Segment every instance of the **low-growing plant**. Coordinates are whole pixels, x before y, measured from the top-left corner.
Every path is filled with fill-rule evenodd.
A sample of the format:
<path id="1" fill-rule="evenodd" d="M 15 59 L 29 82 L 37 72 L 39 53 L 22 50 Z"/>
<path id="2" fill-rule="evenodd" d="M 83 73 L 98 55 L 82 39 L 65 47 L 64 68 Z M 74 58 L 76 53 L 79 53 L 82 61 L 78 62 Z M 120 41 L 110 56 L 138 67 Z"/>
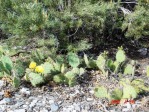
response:
<path id="1" fill-rule="evenodd" d="M 119 47 L 116 54 L 115 60 L 109 59 L 108 60 L 107 53 L 107 52 L 102 53 L 98 56 L 96 60 L 94 59 L 88 59 L 87 55 L 85 53 L 84 56 L 84 61 L 87 67 L 90 68 L 94 68 L 98 69 L 97 68 L 101 70 L 101 71 L 104 75 L 108 76 L 108 73 L 112 73 L 116 74 L 120 73 L 128 75 L 134 75 L 135 68 L 134 65 L 135 61 L 131 60 L 133 61 L 128 61 L 126 57 L 125 52 L 122 47 Z"/>
<path id="2" fill-rule="evenodd" d="M 15 87 L 19 87 L 20 81 L 20 77 L 21 77 L 23 72 L 22 68 L 21 68 L 17 66 L 16 65 L 7 54 L 6 52 L 5 54 L 5 51 L 1 45 L 0 48 L 0 78 L 6 77 L 10 79 L 11 80 L 11 84 Z"/>
<path id="3" fill-rule="evenodd" d="M 139 94 L 145 91 L 149 91 L 149 88 L 146 86 L 145 85 L 144 81 L 141 79 L 135 79 L 131 81 L 129 80 L 131 79 L 121 79 L 121 81 L 119 83 L 121 84 L 121 88 L 118 88 L 114 89 L 111 93 L 106 87 L 102 86 L 96 87 L 94 91 L 95 91 L 95 94 L 94 95 L 99 98 L 108 98 L 110 100 L 122 100 L 133 99 L 137 97 L 138 95 Z"/>
<path id="4" fill-rule="evenodd" d="M 102 72 L 104 74 L 105 71 L 108 71 L 110 76 L 110 73 L 120 76 L 115 80 L 119 80 L 119 82 L 121 86 L 121 88 L 117 88 L 111 92 L 105 87 L 104 86 L 100 86 L 95 88 L 95 96 L 101 98 L 108 98 L 110 100 L 118 100 L 129 99 L 133 99 L 137 97 L 140 93 L 145 91 L 149 91 L 149 88 L 146 86 L 145 85 L 144 81 L 140 79 L 136 79 L 134 78 L 135 72 L 135 64 L 136 62 L 134 60 L 128 61 L 124 51 L 122 47 L 119 47 L 115 58 L 117 60 L 113 61 L 112 59 L 104 58 L 107 56 L 103 56 L 103 54 L 100 55 L 95 61 L 98 67 Z M 130 75 L 133 76 L 129 79 L 125 78 L 121 78 L 126 76 L 125 75 Z M 147 73 L 148 71 L 148 66 L 147 68 Z"/>
<path id="5" fill-rule="evenodd" d="M 149 66 L 147 66 L 146 71 L 148 78 L 149 76 Z"/>
<path id="6" fill-rule="evenodd" d="M 57 83 L 60 84 L 60 83 L 69 84 L 67 85 L 71 86 L 77 83 L 76 82 L 77 75 L 80 75 L 84 73 L 85 71 L 82 67 L 79 68 L 80 62 L 80 60 L 78 56 L 74 53 L 70 52 L 65 57 L 59 56 L 54 59 L 53 59 L 50 57 L 48 57 L 44 63 L 38 66 L 37 66 L 36 62 L 31 62 L 28 69 L 26 69 L 26 74 L 24 78 L 28 81 L 30 81 L 33 86 L 37 86 L 38 85 L 46 82 L 52 80 Z"/>

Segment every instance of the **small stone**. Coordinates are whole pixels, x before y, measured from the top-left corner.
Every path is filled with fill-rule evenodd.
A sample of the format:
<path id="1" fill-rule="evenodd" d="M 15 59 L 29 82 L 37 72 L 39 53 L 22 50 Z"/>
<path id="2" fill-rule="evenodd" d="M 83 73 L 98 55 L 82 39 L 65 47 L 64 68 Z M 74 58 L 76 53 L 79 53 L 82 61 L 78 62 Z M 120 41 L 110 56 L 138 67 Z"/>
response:
<path id="1" fill-rule="evenodd" d="M 4 95 L 4 91 L 2 91 L 1 93 L 0 91 L 0 95 Z"/>
<path id="2" fill-rule="evenodd" d="M 2 110 L 2 112 L 6 109 L 6 105 L 0 105 L 0 110 Z"/>
<path id="3" fill-rule="evenodd" d="M 88 98 L 86 99 L 88 102 L 93 101 L 93 98 Z"/>
<path id="4" fill-rule="evenodd" d="M 41 103 L 37 103 L 36 105 L 41 107 L 42 106 L 44 105 Z"/>
<path id="5" fill-rule="evenodd" d="M 0 80 L 0 90 L 4 85 L 4 81 L 2 80 Z"/>
<path id="6" fill-rule="evenodd" d="M 131 108 L 131 104 L 128 102 L 123 105 L 123 106 L 129 109 Z"/>
<path id="7" fill-rule="evenodd" d="M 123 107 L 122 112 L 126 112 L 131 110 L 132 108 L 130 103 L 128 102 L 122 106 L 124 106 L 124 109 Z"/>
<path id="8" fill-rule="evenodd" d="M 23 88 L 20 90 L 20 94 L 21 93 L 25 95 L 30 95 L 30 92 L 28 88 Z"/>
<path id="9" fill-rule="evenodd" d="M 39 100 L 33 100 L 29 106 L 31 107 L 31 108 L 35 106 L 38 101 Z"/>
<path id="10" fill-rule="evenodd" d="M 25 103 L 21 101 L 19 101 L 14 105 L 17 107 L 19 107 L 23 105 Z"/>
<path id="11" fill-rule="evenodd" d="M 15 112 L 13 110 L 9 110 L 6 112 Z"/>
<path id="12" fill-rule="evenodd" d="M 82 112 L 88 112 L 88 111 L 83 109 Z"/>
<path id="13" fill-rule="evenodd" d="M 146 56 L 148 51 L 147 48 L 141 48 L 143 49 L 139 49 L 138 52 L 139 52 L 141 56 Z"/>
<path id="14" fill-rule="evenodd" d="M 76 104 L 75 103 L 74 108 L 75 110 L 80 112 L 81 110 L 81 109 L 80 105 Z"/>
<path id="15" fill-rule="evenodd" d="M 58 110 L 59 108 L 58 104 L 56 103 L 52 103 L 50 106 L 52 112 L 54 112 Z"/>
<path id="16" fill-rule="evenodd" d="M 11 102 L 11 99 L 9 98 L 4 98 L 4 99 L 0 101 L 0 106 L 2 104 L 6 104 Z"/>
<path id="17" fill-rule="evenodd" d="M 54 103 L 54 100 L 49 100 L 50 105 L 51 104 Z"/>
<path id="18" fill-rule="evenodd" d="M 90 90 L 89 93 L 94 94 L 94 90 Z"/>
<path id="19" fill-rule="evenodd" d="M 39 111 L 41 112 L 48 112 L 48 110 L 44 108 Z"/>
<path id="20" fill-rule="evenodd" d="M 28 105 L 23 105 L 22 107 L 27 109 L 28 107 Z"/>
<path id="21" fill-rule="evenodd" d="M 46 103 L 46 101 L 42 101 L 42 104 L 45 105 Z"/>
<path id="22" fill-rule="evenodd" d="M 26 110 L 24 109 L 16 109 L 18 110 L 14 110 L 14 112 L 26 112 Z"/>

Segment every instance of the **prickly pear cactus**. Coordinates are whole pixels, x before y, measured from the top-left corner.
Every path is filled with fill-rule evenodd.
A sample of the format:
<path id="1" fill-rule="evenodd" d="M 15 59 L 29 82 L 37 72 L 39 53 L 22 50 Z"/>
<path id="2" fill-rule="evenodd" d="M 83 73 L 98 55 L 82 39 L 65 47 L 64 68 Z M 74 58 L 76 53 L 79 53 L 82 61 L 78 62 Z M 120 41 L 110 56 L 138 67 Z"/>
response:
<path id="1" fill-rule="evenodd" d="M 87 55 L 85 53 L 84 56 L 84 61 L 88 69 L 89 68 L 97 68 L 96 61 L 97 60 L 92 59 L 88 59 Z"/>
<path id="2" fill-rule="evenodd" d="M 13 86 L 16 88 L 18 88 L 20 84 L 20 79 L 17 77 L 13 77 L 13 81 L 12 79 L 13 83 Z"/>
<path id="3" fill-rule="evenodd" d="M 45 82 L 45 81 L 42 75 L 35 73 L 32 72 L 28 74 L 29 79 L 32 85 L 35 86 L 36 86 Z"/>
<path id="4" fill-rule="evenodd" d="M 57 74 L 59 75 L 54 75 L 53 77 L 53 81 L 57 83 L 63 83 L 65 80 L 64 74 Z"/>
<path id="5" fill-rule="evenodd" d="M 146 71 L 148 78 L 149 76 L 149 66 L 147 66 Z"/>
<path id="6" fill-rule="evenodd" d="M 105 68 L 106 60 L 102 55 L 99 55 L 97 59 L 96 63 L 99 68 Z"/>
<path id="7" fill-rule="evenodd" d="M 116 88 L 116 89 L 112 91 L 111 95 L 111 99 L 117 100 L 121 100 L 123 95 L 123 91 L 120 89 Z"/>
<path id="8" fill-rule="evenodd" d="M 125 69 L 124 70 L 124 74 L 129 75 L 133 75 L 135 70 L 134 71 L 134 66 L 130 65 L 132 64 L 127 64 Z"/>
<path id="9" fill-rule="evenodd" d="M 123 88 L 123 98 L 125 99 L 136 98 L 137 97 L 137 93 L 134 87 L 130 85 L 125 85 Z"/>
<path id="10" fill-rule="evenodd" d="M 76 77 L 77 74 L 73 72 L 75 71 L 69 71 L 63 76 L 65 76 L 66 82 L 69 86 L 71 86 L 75 85 L 76 81 L 75 77 Z"/>
<path id="11" fill-rule="evenodd" d="M 126 60 L 126 56 L 124 50 L 122 48 L 118 48 L 118 50 L 116 54 L 116 61 L 120 62 L 120 63 L 125 61 Z"/>
<path id="12" fill-rule="evenodd" d="M 114 73 L 118 73 L 119 72 L 120 64 L 118 61 L 114 61 L 114 64 L 115 68 Z"/>
<path id="13" fill-rule="evenodd" d="M 108 98 L 108 93 L 107 89 L 103 86 L 99 86 L 101 87 L 96 87 L 94 91 L 95 92 L 94 95 L 99 98 Z"/>
<path id="14" fill-rule="evenodd" d="M 107 62 L 108 69 L 109 67 L 111 71 L 112 69 L 113 73 L 115 69 L 116 68 L 114 64 L 113 60 L 109 59 Z"/>
<path id="15" fill-rule="evenodd" d="M 67 57 L 69 65 L 75 68 L 78 67 L 78 66 L 80 63 L 79 57 L 74 53 L 70 52 L 72 53 L 68 53 Z"/>
<path id="16" fill-rule="evenodd" d="M 10 70 L 11 71 L 13 67 L 13 63 L 9 57 L 7 56 L 5 56 L 3 55 L 0 60 L 1 64 L 1 68 L 7 73 L 10 74 Z"/>
<path id="17" fill-rule="evenodd" d="M 61 73 L 64 73 L 66 68 L 65 69 L 65 64 L 62 64 L 61 69 Z"/>
<path id="18" fill-rule="evenodd" d="M 87 67 L 90 68 L 90 66 L 88 58 L 86 54 L 84 54 L 84 60 Z"/>
<path id="19" fill-rule="evenodd" d="M 137 93 L 139 93 L 143 91 L 149 91 L 149 87 L 145 85 L 145 82 L 141 79 L 136 79 L 132 81 L 131 84 L 135 89 Z"/>
<path id="20" fill-rule="evenodd" d="M 52 64 L 48 62 L 45 62 L 45 63 L 41 65 L 44 69 L 44 70 L 43 74 L 47 74 L 52 72 L 50 71 L 54 69 Z"/>
<path id="21" fill-rule="evenodd" d="M 105 58 L 102 54 L 100 55 L 99 55 L 96 61 L 96 63 L 98 67 L 103 73 L 103 74 L 107 73 L 105 71 L 106 59 Z"/>

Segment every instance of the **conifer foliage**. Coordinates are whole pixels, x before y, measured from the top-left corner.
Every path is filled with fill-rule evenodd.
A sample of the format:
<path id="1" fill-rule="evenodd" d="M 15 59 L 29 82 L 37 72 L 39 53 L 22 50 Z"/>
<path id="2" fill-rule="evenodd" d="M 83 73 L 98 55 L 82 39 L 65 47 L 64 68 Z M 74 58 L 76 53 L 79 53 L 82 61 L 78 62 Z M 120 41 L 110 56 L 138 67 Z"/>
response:
<path id="1" fill-rule="evenodd" d="M 99 45 L 102 41 L 103 38 L 109 37 L 113 33 L 114 29 L 119 29 L 125 31 L 125 36 L 128 38 L 132 38 L 136 39 L 148 36 L 149 34 L 149 11 L 147 2 L 143 1 L 138 1 L 138 6 L 132 11 L 128 14 L 121 16 L 119 16 L 118 11 L 120 7 L 123 7 L 120 0 L 115 1 L 111 0 L 0 0 L 0 28 L 7 34 L 11 34 L 11 36 L 18 37 L 22 39 L 21 37 L 25 38 L 23 39 L 37 37 L 40 39 L 51 39 L 57 40 L 55 44 L 60 49 L 64 49 L 72 51 L 81 51 L 86 49 L 91 48 L 91 44 L 95 45 Z M 125 17 L 122 19 L 120 18 Z"/>

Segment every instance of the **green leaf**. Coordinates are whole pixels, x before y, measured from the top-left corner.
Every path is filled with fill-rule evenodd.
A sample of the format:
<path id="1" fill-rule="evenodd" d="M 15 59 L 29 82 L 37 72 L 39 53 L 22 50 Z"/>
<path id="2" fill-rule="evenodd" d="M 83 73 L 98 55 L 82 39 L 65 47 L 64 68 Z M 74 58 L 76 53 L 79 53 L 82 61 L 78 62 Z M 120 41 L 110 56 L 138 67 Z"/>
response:
<path id="1" fill-rule="evenodd" d="M 102 54 L 98 56 L 96 63 L 99 69 L 104 69 L 105 68 L 106 60 L 102 55 Z"/>
<path id="2" fill-rule="evenodd" d="M 18 88 L 20 84 L 20 79 L 16 77 L 14 77 L 13 80 L 13 86 L 16 88 Z"/>
<path id="3" fill-rule="evenodd" d="M 122 90 L 118 89 L 114 89 L 116 90 L 112 91 L 111 96 L 111 98 L 117 100 L 121 100 L 123 95 L 123 94 Z"/>
<path id="4" fill-rule="evenodd" d="M 86 64 L 89 69 L 90 67 L 90 66 L 88 58 L 86 54 L 84 54 L 84 58 L 85 64 Z"/>
<path id="5" fill-rule="evenodd" d="M 55 81 L 57 83 L 63 83 L 65 79 L 64 75 L 62 74 L 57 74 L 59 75 L 54 75 L 53 77 L 53 81 Z"/>
<path id="6" fill-rule="evenodd" d="M 60 55 L 59 54 L 56 58 L 56 62 L 60 64 L 63 64 L 64 62 L 64 56 Z"/>
<path id="7" fill-rule="evenodd" d="M 109 59 L 107 62 L 107 66 L 111 69 L 110 70 L 114 71 L 115 70 L 115 66 L 113 60 Z"/>
<path id="8" fill-rule="evenodd" d="M 75 71 L 68 71 L 65 75 L 65 77 L 71 80 L 74 78 L 75 78 L 76 74 Z"/>
<path id="9" fill-rule="evenodd" d="M 35 86 L 39 85 L 40 84 L 44 83 L 44 81 L 43 77 L 39 74 L 31 72 L 31 73 L 28 74 L 29 79 L 32 85 Z"/>
<path id="10" fill-rule="evenodd" d="M 0 78 L 4 77 L 4 75 L 1 71 L 0 74 Z"/>
<path id="11" fill-rule="evenodd" d="M 130 99 L 131 98 L 136 98 L 137 97 L 137 93 L 134 87 L 130 85 L 125 85 L 123 88 L 123 98 L 125 99 L 126 98 Z"/>
<path id="12" fill-rule="evenodd" d="M 67 57 L 69 65 L 70 65 L 75 68 L 76 67 L 80 64 L 80 62 L 79 58 L 76 54 L 71 52 L 72 53 L 68 53 Z"/>
<path id="13" fill-rule="evenodd" d="M 73 71 L 69 71 L 64 75 L 66 79 L 66 82 L 69 86 L 73 86 L 76 82 L 75 77 L 76 77 L 76 73 L 73 73 L 76 71 L 71 70 Z"/>
<path id="14" fill-rule="evenodd" d="M 124 74 L 127 75 L 132 75 L 134 72 L 134 68 L 131 64 L 127 64 L 125 69 L 124 70 Z"/>
<path id="15" fill-rule="evenodd" d="M 107 98 L 108 97 L 108 93 L 107 89 L 103 86 L 99 86 L 101 87 L 97 87 L 93 90 L 95 91 L 94 95 L 99 98 Z"/>
<path id="16" fill-rule="evenodd" d="M 118 61 L 114 61 L 114 66 L 115 70 L 114 68 L 114 73 L 118 73 L 119 72 L 120 64 Z"/>
<path id="17" fill-rule="evenodd" d="M 103 55 L 102 53 L 101 55 L 99 55 L 96 61 L 96 64 L 101 71 L 102 71 L 103 75 L 107 75 L 107 72 L 105 70 L 106 60 L 104 56 Z"/>
<path id="18" fill-rule="evenodd" d="M 119 49 L 116 54 L 116 61 L 120 62 L 120 63 L 126 60 L 126 56 L 124 50 L 120 49 Z"/>
<path id="19" fill-rule="evenodd" d="M 84 68 L 80 68 L 79 76 L 80 75 L 81 75 L 85 73 L 85 72 Z"/>
<path id="20" fill-rule="evenodd" d="M 89 62 L 89 68 L 97 68 L 96 60 L 92 59 L 90 59 Z"/>
<path id="21" fill-rule="evenodd" d="M 149 87 L 145 86 L 144 81 L 141 79 L 136 79 L 132 81 L 131 84 L 135 89 L 137 93 L 139 93 L 143 91 L 144 90 L 145 91 L 149 91 Z"/>
<path id="22" fill-rule="evenodd" d="M 57 72 L 61 72 L 61 64 L 57 62 L 55 63 L 53 63 L 54 68 Z"/>
<path id="23" fill-rule="evenodd" d="M 3 65 L 5 68 L 6 69 L 10 71 L 11 71 L 13 66 L 13 62 L 11 60 L 8 56 L 2 56 L 1 59 L 1 61 Z"/>
<path id="24" fill-rule="evenodd" d="M 17 63 L 15 67 L 16 68 L 14 68 L 17 73 L 18 77 L 20 77 L 24 76 L 25 72 L 25 68 L 22 64 L 18 63 Z"/>
<path id="25" fill-rule="evenodd" d="M 54 69 L 52 64 L 48 63 L 50 62 L 46 62 L 43 64 L 40 65 L 44 68 L 44 70 L 43 74 L 47 74 L 52 72 L 50 71 Z"/>
<path id="26" fill-rule="evenodd" d="M 62 64 L 61 69 L 61 73 L 64 73 L 65 71 L 65 66 L 66 65 Z"/>
<path id="27" fill-rule="evenodd" d="M 149 66 L 147 66 L 146 71 L 148 78 L 149 76 Z"/>

